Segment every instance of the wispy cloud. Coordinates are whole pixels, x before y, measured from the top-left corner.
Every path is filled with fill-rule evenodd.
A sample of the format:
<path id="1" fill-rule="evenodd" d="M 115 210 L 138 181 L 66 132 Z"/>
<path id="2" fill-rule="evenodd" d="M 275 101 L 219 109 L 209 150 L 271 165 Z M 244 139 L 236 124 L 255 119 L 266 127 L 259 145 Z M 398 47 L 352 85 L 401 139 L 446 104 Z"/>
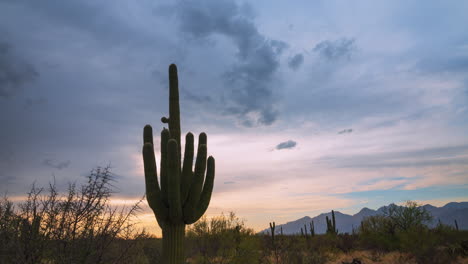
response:
<path id="1" fill-rule="evenodd" d="M 348 134 L 353 132 L 353 129 L 346 129 L 339 131 L 338 134 Z"/>
<path id="2" fill-rule="evenodd" d="M 355 40 L 353 39 L 342 38 L 334 41 L 329 40 L 325 40 L 315 45 L 313 51 L 318 53 L 322 57 L 330 61 L 333 61 L 343 59 L 349 59 L 355 50 Z"/>
<path id="3" fill-rule="evenodd" d="M 291 149 L 295 147 L 296 147 L 297 144 L 298 143 L 292 140 L 287 140 L 289 141 L 282 142 L 278 144 L 275 148 L 277 150 L 287 149 Z"/>
<path id="4" fill-rule="evenodd" d="M 68 167 L 71 163 L 71 161 L 70 160 L 62 161 L 57 161 L 50 159 L 46 159 L 43 161 L 43 165 L 60 170 Z"/>

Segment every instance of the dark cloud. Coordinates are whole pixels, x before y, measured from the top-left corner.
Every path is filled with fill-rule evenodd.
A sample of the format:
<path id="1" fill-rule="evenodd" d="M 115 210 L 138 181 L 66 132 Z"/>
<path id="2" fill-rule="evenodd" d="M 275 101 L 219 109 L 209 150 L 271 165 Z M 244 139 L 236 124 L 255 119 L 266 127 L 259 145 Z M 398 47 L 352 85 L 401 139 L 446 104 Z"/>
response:
<path id="1" fill-rule="evenodd" d="M 26 83 L 34 81 L 39 75 L 33 66 L 15 54 L 14 54 L 10 45 L 4 42 L 0 42 L 0 96 L 5 98 L 9 97 L 13 95 Z"/>
<path id="2" fill-rule="evenodd" d="M 237 62 L 223 74 L 226 84 L 226 89 L 223 96 L 223 106 L 225 114 L 238 116 L 244 126 L 271 125 L 277 118 L 278 113 L 274 107 L 275 100 L 273 94 L 272 82 L 279 66 L 279 57 L 288 46 L 284 41 L 272 40 L 267 38 L 259 32 L 253 20 L 254 13 L 248 4 L 241 5 L 231 0 L 206 0 L 196 2 L 181 1 L 174 10 L 179 20 L 181 31 L 194 39 L 206 39 L 215 34 L 223 35 L 229 38 L 234 43 L 237 50 Z"/>
<path id="3" fill-rule="evenodd" d="M 191 92 L 185 89 L 183 89 L 183 94 L 182 92 L 184 99 L 186 99 L 200 104 L 209 103 L 213 101 L 213 100 L 210 95 L 196 94 Z"/>
<path id="4" fill-rule="evenodd" d="M 22 5 L 27 8 L 44 17 L 45 21 L 49 21 L 53 24 L 61 24 L 67 30 L 78 30 L 96 36 L 93 40 L 104 41 L 107 46 L 118 46 L 135 41 L 140 41 L 142 36 L 135 28 L 125 22 L 125 12 L 119 13 L 119 4 L 112 4 L 106 1 L 95 1 L 91 0 L 69 1 L 46 0 L 38 1 L 20 0 L 10 1 L 18 6 Z"/>
<path id="5" fill-rule="evenodd" d="M 303 64 L 304 60 L 304 58 L 303 54 L 299 53 L 298 53 L 289 60 L 288 65 L 291 69 L 296 70 Z"/>
<path id="6" fill-rule="evenodd" d="M 346 134 L 354 132 L 353 131 L 353 129 L 345 129 L 343 130 L 338 132 L 338 134 Z"/>
<path id="7" fill-rule="evenodd" d="M 274 148 L 278 150 L 286 149 L 290 149 L 294 148 L 297 144 L 298 143 L 292 140 L 288 140 L 288 141 L 283 142 L 279 144 Z"/>
<path id="8" fill-rule="evenodd" d="M 326 40 L 319 43 L 314 47 L 313 51 L 314 51 L 320 54 L 320 56 L 330 61 L 338 60 L 343 58 L 348 59 L 350 58 L 355 49 L 355 39 L 350 39 L 343 38 L 335 41 Z"/>
<path id="9" fill-rule="evenodd" d="M 42 164 L 52 168 L 54 168 L 60 170 L 69 167 L 69 166 L 71 163 L 71 161 L 70 160 L 59 162 L 61 161 L 57 161 L 50 159 L 45 159 Z"/>

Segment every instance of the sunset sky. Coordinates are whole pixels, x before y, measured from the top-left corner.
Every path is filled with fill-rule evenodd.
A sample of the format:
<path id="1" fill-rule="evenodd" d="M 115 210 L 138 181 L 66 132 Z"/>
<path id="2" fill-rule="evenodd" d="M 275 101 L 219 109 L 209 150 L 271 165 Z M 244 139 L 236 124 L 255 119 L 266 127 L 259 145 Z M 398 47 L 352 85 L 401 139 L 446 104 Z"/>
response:
<path id="1" fill-rule="evenodd" d="M 117 181 L 113 204 L 129 204 L 144 196 L 144 178 L 141 152 L 143 126 L 148 123 L 154 127 L 156 142 L 163 127 L 160 118 L 168 115 L 168 65 L 175 62 L 179 68 L 182 132 L 208 133 L 208 153 L 216 158 L 216 179 L 208 216 L 233 211 L 256 231 L 267 227 L 270 221 L 281 223 L 334 210 L 353 214 L 363 207 L 376 208 L 390 203 L 411 200 L 440 206 L 450 201 L 468 201 L 468 1 L 275 1 L 267 0 L 245 1 L 221 0 L 177 1 L 71 0 L 0 0 L 0 193 L 21 201 L 33 183 L 43 187 L 55 178 L 58 188 L 65 191 L 69 182 L 82 182 L 91 169 L 110 164 Z M 160 233 L 153 214 L 145 205 L 139 219 L 153 232 Z"/>

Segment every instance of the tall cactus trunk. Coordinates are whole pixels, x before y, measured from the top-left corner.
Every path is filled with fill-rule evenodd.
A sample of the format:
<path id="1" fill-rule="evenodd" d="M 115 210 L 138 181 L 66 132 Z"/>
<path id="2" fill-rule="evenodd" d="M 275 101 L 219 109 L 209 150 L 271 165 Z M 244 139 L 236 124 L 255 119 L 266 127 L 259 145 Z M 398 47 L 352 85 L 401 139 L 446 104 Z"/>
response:
<path id="1" fill-rule="evenodd" d="M 162 255 L 163 263 L 168 264 L 178 264 L 185 263 L 184 241 L 185 239 L 185 224 L 177 224 L 167 223 L 162 230 L 163 232 L 162 251 Z"/>

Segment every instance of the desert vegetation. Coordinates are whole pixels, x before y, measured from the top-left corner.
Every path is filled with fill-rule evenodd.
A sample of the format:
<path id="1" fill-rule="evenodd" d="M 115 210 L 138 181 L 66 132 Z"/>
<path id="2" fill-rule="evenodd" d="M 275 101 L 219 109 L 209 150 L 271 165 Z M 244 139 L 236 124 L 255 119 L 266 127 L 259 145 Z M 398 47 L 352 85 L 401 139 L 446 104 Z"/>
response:
<path id="1" fill-rule="evenodd" d="M 204 216 L 186 229 L 183 263 L 204 264 L 239 263 L 275 264 L 284 263 L 467 263 L 468 253 L 468 231 L 441 224 L 434 228 L 427 227 L 424 223 L 431 217 L 413 201 L 402 206 L 389 207 L 384 215 L 372 216 L 365 219 L 360 227 L 352 233 L 329 232 L 325 234 L 316 234 L 310 231 L 313 225 L 295 235 L 283 235 L 280 229 L 272 222 L 268 233 L 257 233 L 233 212 L 210 218 Z M 93 169 L 83 185 L 70 184 L 67 191 L 61 194 L 52 182 L 47 189 L 33 186 L 25 201 L 13 203 L 5 195 L 0 203 L 0 263 L 164 263 L 162 257 L 162 239 L 137 228 L 138 220 L 134 217 L 139 209 L 139 203 L 129 207 L 118 208 L 109 204 L 112 193 L 112 174 L 108 167 Z"/>
<path id="2" fill-rule="evenodd" d="M 139 208 L 139 202 L 130 207 L 119 208 L 110 205 L 110 198 L 113 192 L 111 183 L 113 178 L 109 167 L 98 167 L 90 172 L 83 185 L 69 184 L 67 192 L 59 193 L 55 183 L 51 183 L 48 188 L 39 188 L 33 185 L 25 201 L 14 203 L 4 196 L 0 202 L 0 263 L 126 263 L 133 261 L 135 252 L 135 241 L 149 236 L 143 231 L 136 231 L 134 217 Z"/>

